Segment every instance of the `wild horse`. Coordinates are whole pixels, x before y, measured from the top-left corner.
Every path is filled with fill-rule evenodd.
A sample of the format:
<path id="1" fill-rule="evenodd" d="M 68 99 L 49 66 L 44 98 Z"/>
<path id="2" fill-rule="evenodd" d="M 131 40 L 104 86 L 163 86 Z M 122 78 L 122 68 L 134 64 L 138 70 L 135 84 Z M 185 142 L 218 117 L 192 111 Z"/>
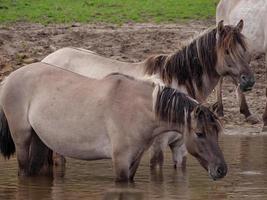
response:
<path id="1" fill-rule="evenodd" d="M 91 79 L 63 69 L 42 63 L 36 63 L 19 69 L 11 74 L 1 85 L 0 104 L 1 108 L 0 151 L 7 159 L 16 151 L 19 168 L 19 176 L 31 176 L 38 175 L 41 171 L 45 173 L 44 166 L 49 169 L 46 161 L 51 159 L 50 149 L 66 156 L 85 160 L 112 159 L 116 178 L 117 181 L 128 181 L 133 179 L 142 156 L 152 143 L 155 137 L 170 131 L 183 133 L 188 152 L 192 154 L 209 173 L 214 180 L 224 177 L 227 172 L 227 166 L 222 153 L 218 144 L 218 138 L 221 128 L 218 118 L 207 108 L 201 105 L 185 94 L 178 92 L 174 89 L 162 86 L 158 86 L 120 74 L 112 74 L 100 80 Z"/>
<path id="2" fill-rule="evenodd" d="M 224 76 L 231 76 L 235 82 L 239 83 L 240 87 L 243 91 L 250 90 L 255 83 L 253 74 L 246 59 L 247 55 L 247 48 L 244 37 L 241 32 L 243 28 L 243 22 L 242 20 L 235 26 L 224 26 L 222 20 L 217 27 L 209 30 L 195 38 L 188 44 L 182 47 L 176 52 L 169 55 L 161 55 L 153 56 L 140 63 L 130 63 L 122 62 L 106 58 L 89 51 L 81 49 L 69 48 L 63 48 L 47 56 L 42 62 L 54 65 L 80 74 L 89 77 L 100 79 L 104 77 L 110 73 L 117 72 L 130 75 L 141 79 L 145 76 L 156 79 L 163 84 L 176 89 L 189 95 L 193 98 L 200 102 L 204 102 L 208 96 L 216 86 L 220 78 Z M 163 149 L 166 148 L 165 144 L 169 145 L 173 153 L 174 166 L 180 165 L 181 157 L 184 157 L 184 148 L 181 135 L 169 132 L 156 139 L 155 144 L 152 149 L 151 166 L 153 169 L 157 164 L 162 165 L 163 161 Z"/>

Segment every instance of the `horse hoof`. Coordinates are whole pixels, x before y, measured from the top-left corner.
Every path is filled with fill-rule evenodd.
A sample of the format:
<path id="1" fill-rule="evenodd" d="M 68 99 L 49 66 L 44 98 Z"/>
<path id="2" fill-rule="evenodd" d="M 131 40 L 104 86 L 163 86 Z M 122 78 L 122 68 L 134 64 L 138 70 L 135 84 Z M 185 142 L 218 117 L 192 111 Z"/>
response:
<path id="1" fill-rule="evenodd" d="M 256 124 L 260 122 L 261 121 L 259 117 L 256 115 L 250 115 L 250 116 L 246 118 L 246 122 L 250 123 L 251 124 Z"/>
<path id="2" fill-rule="evenodd" d="M 267 132 L 267 125 L 265 125 L 264 127 L 263 125 L 262 132 Z"/>

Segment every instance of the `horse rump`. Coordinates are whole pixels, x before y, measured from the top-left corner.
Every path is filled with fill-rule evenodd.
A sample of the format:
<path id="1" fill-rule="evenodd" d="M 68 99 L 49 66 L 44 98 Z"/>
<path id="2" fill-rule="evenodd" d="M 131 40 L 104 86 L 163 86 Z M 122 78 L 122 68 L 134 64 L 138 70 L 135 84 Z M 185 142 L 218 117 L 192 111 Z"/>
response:
<path id="1" fill-rule="evenodd" d="M 13 155 L 15 152 L 15 145 L 13 139 L 12 139 L 8 124 L 6 117 L 2 109 L 0 109 L 0 151 L 4 157 L 5 159 L 9 159 L 11 155 Z"/>

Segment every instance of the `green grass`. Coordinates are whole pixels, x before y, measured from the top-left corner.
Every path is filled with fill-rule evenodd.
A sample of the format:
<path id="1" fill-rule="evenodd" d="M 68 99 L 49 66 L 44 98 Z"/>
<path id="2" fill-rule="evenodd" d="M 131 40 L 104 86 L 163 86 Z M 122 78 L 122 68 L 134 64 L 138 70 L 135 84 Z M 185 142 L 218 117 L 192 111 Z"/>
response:
<path id="1" fill-rule="evenodd" d="M 154 22 L 158 23 L 163 22 L 174 22 L 191 19 L 206 19 L 215 16 L 215 5 L 219 0 L 0 0 L 0 23 L 21 21 L 46 23 L 61 23 L 80 22 L 84 23 L 89 22 L 103 22 L 120 24 L 127 22 Z"/>

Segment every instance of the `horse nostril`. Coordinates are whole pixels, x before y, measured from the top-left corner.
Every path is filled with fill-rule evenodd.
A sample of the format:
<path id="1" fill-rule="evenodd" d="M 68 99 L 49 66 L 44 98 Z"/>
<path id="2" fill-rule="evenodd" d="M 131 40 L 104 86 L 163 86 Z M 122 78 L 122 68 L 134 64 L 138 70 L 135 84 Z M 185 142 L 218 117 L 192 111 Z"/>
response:
<path id="1" fill-rule="evenodd" d="M 221 176 L 225 173 L 224 172 L 223 166 L 222 168 L 221 166 L 217 168 L 217 173 L 220 177 Z"/>
<path id="2" fill-rule="evenodd" d="M 241 80 L 243 81 L 247 81 L 247 79 L 245 75 L 241 75 Z"/>

